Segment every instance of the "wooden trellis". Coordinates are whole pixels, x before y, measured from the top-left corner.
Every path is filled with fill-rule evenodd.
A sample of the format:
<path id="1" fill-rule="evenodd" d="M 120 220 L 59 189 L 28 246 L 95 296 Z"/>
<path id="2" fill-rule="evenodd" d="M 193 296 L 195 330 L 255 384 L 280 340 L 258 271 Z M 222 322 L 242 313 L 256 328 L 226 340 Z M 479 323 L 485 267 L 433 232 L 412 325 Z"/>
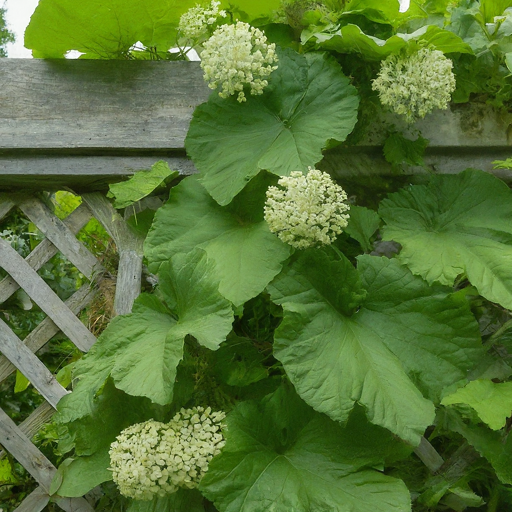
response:
<path id="1" fill-rule="evenodd" d="M 41 512 L 50 500 L 49 487 L 56 469 L 32 443 L 31 438 L 51 416 L 59 399 L 67 393 L 36 355 L 60 330 L 82 351 L 87 351 L 96 339 L 76 316 L 92 301 L 105 274 L 100 263 L 74 236 L 93 216 L 103 225 L 116 244 L 120 256 L 115 303 L 115 313 L 128 313 L 140 289 L 142 261 L 142 240 L 132 233 L 104 195 L 107 183 L 119 180 L 162 159 L 185 175 L 196 171 L 184 152 L 184 141 L 194 107 L 207 99 L 210 92 L 203 82 L 198 63 L 126 61 L 52 61 L 0 59 L 0 220 L 16 207 L 37 226 L 46 237 L 25 260 L 5 241 L 0 239 L 0 266 L 9 274 L 0 284 L 0 305 L 21 287 L 48 317 L 22 341 L 0 319 L 0 383 L 19 368 L 46 400 L 28 419 L 17 425 L 0 409 L 0 445 L 23 465 L 40 486 L 18 507 L 17 512 Z M 468 166 L 496 173 L 511 182 L 509 171 L 493 171 L 492 160 L 512 157 L 511 140 L 512 115 L 494 112 L 483 106 L 461 107 L 437 113 L 415 126 L 431 142 L 424 161 L 431 172 L 458 172 Z M 360 181 L 375 174 L 395 176 L 397 172 L 382 158 L 382 144 L 392 123 L 400 127 L 399 120 L 383 116 L 373 122 L 371 132 L 356 146 L 331 149 L 319 167 L 342 179 L 356 178 Z M 65 302 L 61 301 L 38 274 L 38 270 L 59 251 L 89 280 Z M 43 190 L 72 190 L 83 197 L 83 204 L 64 220 L 59 220 L 33 193 Z M 457 479 L 457 472 L 449 468 L 461 460 L 445 462 L 424 439 L 416 452 L 433 473 L 443 473 L 445 478 Z M 65 511 L 93 511 L 86 498 L 54 498 L 58 506 Z M 401 172 L 413 174 L 426 169 L 407 168 Z M 475 453 L 468 453 L 465 459 L 467 465 Z"/>
<path id="2" fill-rule="evenodd" d="M 75 236 L 93 216 L 97 218 L 116 241 L 120 255 L 117 295 L 114 307 L 117 314 L 129 312 L 132 304 L 140 289 L 142 241 L 128 231 L 123 220 L 113 209 L 108 201 L 101 194 L 89 193 L 84 196 L 84 202 L 62 222 L 41 201 L 32 195 L 14 194 L 0 196 L 0 218 L 16 207 L 45 235 L 44 240 L 24 259 L 4 240 L 0 239 L 0 264 L 9 275 L 0 282 L 0 303 L 4 302 L 21 287 L 47 316 L 24 340 L 20 340 L 4 321 L 0 319 L 0 351 L 4 354 L 0 358 L 0 382 L 6 379 L 17 369 L 31 382 L 46 401 L 18 426 L 0 408 L 0 444 L 19 461 L 38 483 L 39 487 L 18 507 L 18 511 L 36 512 L 42 510 L 49 501 L 49 488 L 56 468 L 29 440 L 51 416 L 60 398 L 68 393 L 37 357 L 36 352 L 42 348 L 61 330 L 81 351 L 86 352 L 97 341 L 95 337 L 76 316 L 92 301 L 105 274 L 105 270 L 97 259 Z M 89 280 L 64 303 L 36 272 L 57 252 L 61 253 Z M 67 499 L 59 498 L 55 502 L 65 511 L 93 511 L 91 507 L 84 498 Z"/>

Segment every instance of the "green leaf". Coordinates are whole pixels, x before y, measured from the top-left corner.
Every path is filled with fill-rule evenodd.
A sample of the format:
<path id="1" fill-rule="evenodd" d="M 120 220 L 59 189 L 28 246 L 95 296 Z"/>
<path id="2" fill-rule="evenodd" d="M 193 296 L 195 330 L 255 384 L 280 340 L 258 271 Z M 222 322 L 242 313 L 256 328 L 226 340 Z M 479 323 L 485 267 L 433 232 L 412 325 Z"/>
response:
<path id="1" fill-rule="evenodd" d="M 440 28 L 434 25 L 424 26 L 410 34 L 396 34 L 385 40 L 365 34 L 357 25 L 349 24 L 343 26 L 334 33 L 304 31 L 301 37 L 303 43 L 310 41 L 314 43 L 316 48 L 323 50 L 332 50 L 342 53 L 360 53 L 368 60 L 381 60 L 393 53 L 397 53 L 403 48 L 409 45 L 425 44 L 445 53 L 473 53 L 472 48 L 458 36 L 452 32 Z"/>
<path id="2" fill-rule="evenodd" d="M 57 494 L 63 497 L 81 497 L 92 489 L 104 482 L 112 480 L 112 472 L 108 470 L 110 463 L 110 458 L 107 448 L 90 456 L 66 459 L 61 463 L 55 476 L 52 482 L 51 490 L 51 494 Z"/>
<path id="3" fill-rule="evenodd" d="M 512 0 L 480 0 L 480 11 L 482 14 L 485 23 L 493 23 L 496 16 L 501 16 L 506 9 L 512 6 Z"/>
<path id="4" fill-rule="evenodd" d="M 262 364 L 267 355 L 260 353 L 251 340 L 233 335 L 229 337 L 225 343 L 214 353 L 214 371 L 219 380 L 231 386 L 245 386 L 261 380 L 268 376 L 268 369 Z"/>
<path id="5" fill-rule="evenodd" d="M 234 317 L 231 305 L 218 291 L 218 280 L 214 278 L 213 266 L 205 255 L 204 251 L 197 249 L 189 253 L 181 253 L 173 256 L 169 261 L 161 266 L 159 271 L 160 287 L 166 301 L 177 314 L 178 320 L 168 334 L 165 342 L 174 344 L 183 343 L 183 339 L 188 335 L 194 336 L 200 344 L 211 350 L 217 350 L 231 330 Z"/>
<path id="6" fill-rule="evenodd" d="M 399 16 L 400 3 L 396 0 L 382 2 L 382 0 L 352 0 L 348 2 L 342 15 L 360 14 L 364 16 L 368 19 L 377 23 L 380 23 L 393 25 Z"/>
<path id="7" fill-rule="evenodd" d="M 163 161 L 159 161 L 152 166 L 150 170 L 139 170 L 131 177 L 126 181 L 109 185 L 109 192 L 106 196 L 115 198 L 114 207 L 119 209 L 125 208 L 147 196 L 154 191 L 179 175 L 179 171 L 172 171 L 169 167 L 167 162 Z"/>
<path id="8" fill-rule="evenodd" d="M 138 298 L 131 314 L 115 318 L 109 325 L 89 352 L 75 365 L 74 378 L 79 380 L 73 392 L 59 402 L 60 422 L 68 422 L 92 413 L 94 397 L 110 374 L 118 388 L 133 396 L 144 396 L 159 404 L 166 404 L 172 401 L 177 366 L 183 356 L 183 345 L 185 336 L 193 334 L 201 344 L 215 351 L 230 331 L 233 318 L 231 304 L 218 293 L 218 282 L 212 279 L 212 267 L 203 251 L 197 250 L 191 253 L 174 255 L 162 268 L 160 279 L 162 292 L 177 318 L 173 317 L 154 295 L 143 295 Z"/>
<path id="9" fill-rule="evenodd" d="M 33 51 L 34 57 L 45 58 L 62 58 L 69 50 L 76 50 L 85 54 L 84 58 L 98 58 L 103 59 L 122 58 L 134 44 L 140 41 L 144 46 L 155 47 L 164 52 L 175 46 L 176 40 L 176 30 L 181 14 L 196 4 L 196 0 L 153 0 L 149 2 L 141 2 L 137 0 L 111 0 L 107 2 L 100 0 L 89 0 L 85 2 L 77 2 L 73 0 L 40 0 L 25 33 L 25 46 Z"/>
<path id="10" fill-rule="evenodd" d="M 372 251 L 371 237 L 380 226 L 380 217 L 376 212 L 370 209 L 363 207 L 351 205 L 350 210 L 350 216 L 348 224 L 345 230 L 349 235 L 360 243 L 362 248 L 366 252 Z"/>
<path id="11" fill-rule="evenodd" d="M 505 425 L 506 421 L 512 414 L 512 382 L 500 383 L 495 383 L 489 380 L 476 380 L 469 383 L 464 387 L 459 389 L 454 393 L 444 397 L 441 403 L 442 405 L 459 404 L 466 404 L 473 408 L 477 413 L 481 420 L 487 424 L 492 430 L 499 430 Z"/>
<path id="12" fill-rule="evenodd" d="M 233 97 L 222 99 L 214 91 L 207 102 L 196 108 L 190 125 L 185 144 L 188 153 L 201 173 L 201 181 L 212 197 L 221 205 L 227 205 L 260 170 L 264 169 L 281 176 L 288 175 L 295 170 L 305 171 L 322 159 L 322 150 L 330 140 L 343 141 L 354 127 L 357 117 L 358 100 L 357 91 L 343 74 L 339 65 L 333 58 L 325 54 L 311 53 L 300 55 L 289 48 L 278 52 L 279 58 L 278 69 L 269 77 L 269 84 L 262 96 L 248 96 L 246 102 L 241 104 Z"/>
<path id="13" fill-rule="evenodd" d="M 30 380 L 25 377 L 19 370 L 16 370 L 16 377 L 14 391 L 16 393 L 22 392 L 26 390 L 30 385 Z"/>
<path id="14" fill-rule="evenodd" d="M 415 166 L 423 166 L 424 162 L 423 158 L 425 150 L 428 145 L 429 141 L 420 135 L 416 140 L 411 140 L 405 137 L 400 133 L 392 133 L 385 141 L 383 149 L 385 160 L 394 165 L 405 164 Z"/>
<path id="15" fill-rule="evenodd" d="M 13 469 L 10 461 L 7 457 L 0 460 L 0 485 L 10 484 L 14 484 L 18 483 L 18 480 L 13 472 Z"/>
<path id="16" fill-rule="evenodd" d="M 203 496 L 196 490 L 180 489 L 172 494 L 162 497 L 155 498 L 151 501 L 140 501 L 132 500 L 126 512 L 206 512 L 203 503 Z"/>
<path id="17" fill-rule="evenodd" d="M 359 470 L 367 465 L 375 464 L 382 456 L 379 449 L 371 453 L 358 454 L 352 444 L 352 439 L 343 436 L 343 429 L 325 416 L 314 412 L 300 400 L 289 386 L 282 386 L 273 394 L 268 396 L 260 402 L 242 402 L 227 416 L 226 444 L 221 454 L 214 458 L 200 484 L 200 491 L 223 512 L 243 512 L 266 510 L 305 512 L 325 510 L 343 512 L 357 511 L 362 512 L 405 512 L 411 509 L 409 493 L 403 482 L 371 470 Z"/>
<path id="18" fill-rule="evenodd" d="M 442 287 L 432 288 L 393 260 L 368 256 L 359 257 L 359 272 L 345 259 L 338 259 L 326 249 L 306 251 L 274 280 L 269 287 L 272 299 L 283 306 L 285 317 L 275 333 L 274 354 L 281 362 L 301 397 L 315 409 L 343 423 L 356 402 L 365 406 L 369 420 L 386 428 L 413 444 L 417 444 L 425 429 L 433 419 L 434 409 L 432 403 L 422 397 L 416 385 L 431 399 L 437 400 L 443 388 L 463 378 L 482 354 L 478 328 L 466 302 L 450 294 Z"/>
<path id="19" fill-rule="evenodd" d="M 512 193 L 504 182 L 482 171 L 467 170 L 457 175 L 433 175 L 429 184 L 413 186 L 391 195 L 381 203 L 379 212 L 386 224 L 383 230 L 383 239 L 396 241 L 403 246 L 398 258 L 415 273 L 419 274 L 430 283 L 437 282 L 451 286 L 459 275 L 465 275 L 483 297 L 512 310 L 512 274 L 509 270 L 512 253 Z"/>
<path id="20" fill-rule="evenodd" d="M 263 206 L 267 187 L 273 182 L 266 173 L 260 173 L 244 190 L 229 207 L 221 207 L 211 198 L 195 176 L 188 177 L 172 190 L 169 200 L 156 214 L 153 226 L 149 233 L 145 243 L 145 254 L 148 259 L 150 271 L 156 272 L 162 263 L 178 252 L 189 252 L 195 247 L 203 248 L 213 263 L 215 275 L 220 279 L 219 290 L 221 294 L 237 306 L 260 293 L 271 280 L 282 269 L 282 263 L 290 254 L 291 248 L 270 232 L 266 223 L 263 219 Z"/>
<path id="21" fill-rule="evenodd" d="M 453 411 L 447 411 L 446 418 L 447 426 L 452 430 L 460 434 L 484 457 L 491 463 L 500 481 L 505 484 L 512 484 L 512 436 L 509 435 L 504 438 L 500 432 L 492 431 L 484 427 L 473 425 L 466 425 L 458 415 Z"/>

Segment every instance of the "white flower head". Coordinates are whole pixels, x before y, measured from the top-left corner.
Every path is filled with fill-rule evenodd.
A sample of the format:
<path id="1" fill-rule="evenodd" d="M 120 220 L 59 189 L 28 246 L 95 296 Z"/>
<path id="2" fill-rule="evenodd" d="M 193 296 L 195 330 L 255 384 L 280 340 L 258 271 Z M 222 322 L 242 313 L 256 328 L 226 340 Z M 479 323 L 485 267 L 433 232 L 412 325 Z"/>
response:
<path id="1" fill-rule="evenodd" d="M 299 171 L 291 172 L 290 176 L 279 179 L 278 183 L 282 188 L 273 186 L 269 187 L 266 194 L 267 198 L 264 210 L 264 216 L 271 232 L 276 233 L 280 239 L 298 249 L 331 244 L 347 225 L 349 216 L 347 212 L 350 208 L 347 202 L 347 195 L 342 187 L 333 182 L 329 175 L 319 170 L 310 168 L 306 175 Z"/>
<path id="2" fill-rule="evenodd" d="M 170 494 L 181 488 L 191 489 L 197 486 L 205 473 L 212 458 L 219 453 L 225 442 L 222 433 L 222 421 L 225 417 L 224 412 L 212 412 L 211 408 L 195 407 L 191 409 L 181 409 L 168 424 L 152 420 L 133 425 L 122 431 L 112 444 L 109 450 L 113 479 L 122 495 L 138 500 L 151 500 L 155 497 Z"/>
<path id="3" fill-rule="evenodd" d="M 373 80 L 372 89 L 378 91 L 381 103 L 391 108 L 394 112 L 405 116 L 407 122 L 413 122 L 437 108 L 446 109 L 451 98 L 451 93 L 455 90 L 456 82 L 452 69 L 453 65 L 451 60 L 445 57 L 441 51 L 427 48 L 422 48 L 411 55 L 391 55 L 381 62 L 381 67 L 377 78 Z"/>
<path id="4" fill-rule="evenodd" d="M 268 84 L 267 77 L 278 67 L 273 65 L 278 59 L 275 50 L 275 43 L 268 44 L 267 39 L 263 32 L 244 22 L 238 21 L 232 25 L 226 24 L 219 27 L 207 41 L 203 43 L 203 50 L 201 54 L 201 66 L 204 72 L 204 78 L 211 90 L 221 87 L 219 95 L 224 98 L 236 94 L 239 102 L 245 101 L 244 86 L 249 86 L 251 95 L 260 95 Z"/>
<path id="5" fill-rule="evenodd" d="M 221 19 L 227 16 L 226 11 L 222 10 L 219 10 L 220 2 L 213 0 L 208 7 L 204 7 L 199 4 L 185 12 L 180 18 L 178 29 L 180 34 L 187 39 L 195 42 L 209 36 L 211 33 L 210 28 Z"/>

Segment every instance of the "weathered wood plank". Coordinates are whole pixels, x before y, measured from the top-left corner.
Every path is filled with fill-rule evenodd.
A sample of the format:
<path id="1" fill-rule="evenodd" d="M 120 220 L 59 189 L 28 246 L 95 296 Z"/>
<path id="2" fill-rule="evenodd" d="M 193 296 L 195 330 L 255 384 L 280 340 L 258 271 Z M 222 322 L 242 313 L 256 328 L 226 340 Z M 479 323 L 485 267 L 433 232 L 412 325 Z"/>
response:
<path id="1" fill-rule="evenodd" d="M 34 270 L 38 270 L 51 258 L 59 251 L 46 237 L 27 257 L 25 260 Z M 88 208 L 82 203 L 62 222 L 75 234 L 83 228 L 92 217 Z M 19 289 L 19 285 L 8 275 L 0 283 L 0 304 L 5 301 L 14 293 Z M 0 381 L 2 380 L 0 376 Z"/>
<path id="2" fill-rule="evenodd" d="M 37 487 L 30 495 L 26 497 L 23 501 L 13 512 L 41 512 L 46 506 L 49 502 L 50 498 L 47 492 L 41 487 Z"/>
<path id="3" fill-rule="evenodd" d="M 59 400 L 68 393 L 57 381 L 53 375 L 25 344 L 16 336 L 5 322 L 0 319 L 0 350 L 4 356 L 10 360 L 12 364 L 18 368 L 48 402 L 55 408 Z"/>
<path id="4" fill-rule="evenodd" d="M 116 315 L 127 314 L 131 312 L 134 301 L 139 296 L 141 288 L 141 284 L 142 266 L 143 258 L 142 254 L 134 250 L 126 250 L 120 251 L 120 257 L 116 285 L 116 291 L 114 303 L 114 310 Z"/>
<path id="5" fill-rule="evenodd" d="M 114 308 L 116 314 L 125 314 L 131 312 L 134 300 L 140 294 L 144 239 L 132 231 L 121 216 L 113 207 L 103 194 L 97 193 L 89 193 L 82 196 L 84 202 L 88 205 L 96 219 L 100 222 L 115 242 L 119 253 L 120 259 L 118 270 Z"/>
<path id="6" fill-rule="evenodd" d="M 172 170 L 177 170 L 185 176 L 197 172 L 192 162 L 185 157 L 183 153 L 169 155 L 159 153 L 142 155 L 134 152 L 129 155 L 121 156 L 117 155 L 107 156 L 99 152 L 90 156 L 47 154 L 30 155 L 24 154 L 18 154 L 0 155 L 0 190 L 72 190 L 80 193 L 85 191 L 106 190 L 109 183 L 118 182 L 140 169 L 150 169 L 153 164 L 160 160 L 166 161 Z"/>
<path id="7" fill-rule="evenodd" d="M 50 317 L 46 317 L 36 328 L 27 335 L 23 342 L 32 352 L 36 352 L 44 346 L 53 336 L 59 332 L 59 327 L 52 321 Z M 88 285 L 83 285 L 80 289 L 75 292 L 71 297 L 66 300 L 64 304 L 70 309 L 72 313 L 76 315 L 89 304 L 97 294 L 97 289 Z M 6 379 L 15 369 L 15 368 L 6 357 L 0 356 L 0 382 Z"/>
<path id="8" fill-rule="evenodd" d="M 0 195 L 0 219 L 1 219 L 10 212 L 10 211 L 15 205 L 15 204 L 7 194 L 3 193 L 1 194 Z M 0 178 L 0 189 L 1 187 L 1 180 Z"/>
<path id="9" fill-rule="evenodd" d="M 419 446 L 415 448 L 414 452 L 418 457 L 432 473 L 436 473 L 443 465 L 445 461 L 425 437 L 422 437 Z"/>
<path id="10" fill-rule="evenodd" d="M 5 59 L 0 64 L 0 125 L 3 129 L 0 138 L 0 149 L 75 149 L 106 148 L 129 149 L 174 149 L 183 147 L 190 118 L 196 105 L 206 100 L 211 92 L 204 82 L 199 62 L 132 61 L 52 60 Z"/>
<path id="11" fill-rule="evenodd" d="M 24 200 L 19 202 L 18 206 L 23 212 L 68 260 L 76 266 L 88 279 L 92 279 L 95 274 L 104 272 L 103 268 L 94 255 L 82 244 L 77 239 L 72 230 L 68 228 L 64 222 L 59 219 L 39 200 L 33 197 L 29 197 Z"/>
<path id="12" fill-rule="evenodd" d="M 44 490 L 49 491 L 50 484 L 56 469 L 52 464 L 31 442 L 28 438 L 15 424 L 4 411 L 0 407 L 0 443 L 31 475 L 41 486 Z"/>
<path id="13" fill-rule="evenodd" d="M 44 401 L 41 405 L 36 408 L 23 422 L 18 425 L 18 428 L 30 439 L 38 432 L 43 425 L 49 422 L 55 411 L 55 410 L 48 402 Z M 4 450 L 0 450 L 0 460 L 5 457 L 6 453 Z"/>
<path id="14" fill-rule="evenodd" d="M 55 323 L 74 344 L 82 351 L 88 351 L 97 339 L 94 336 L 67 307 L 63 307 L 63 303 L 55 293 L 44 281 L 5 240 L 0 239 L 0 264 L 17 282 L 48 316 L 50 316 Z"/>

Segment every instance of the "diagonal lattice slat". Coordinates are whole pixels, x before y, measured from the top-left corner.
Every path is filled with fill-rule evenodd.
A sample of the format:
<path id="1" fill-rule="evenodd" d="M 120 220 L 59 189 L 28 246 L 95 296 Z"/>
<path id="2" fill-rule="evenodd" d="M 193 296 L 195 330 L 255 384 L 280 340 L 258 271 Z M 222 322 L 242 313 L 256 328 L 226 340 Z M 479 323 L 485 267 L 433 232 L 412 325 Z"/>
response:
<path id="1" fill-rule="evenodd" d="M 30 297 L 55 323 L 62 331 L 77 347 L 83 351 L 88 351 L 97 339 L 64 304 L 56 294 L 46 283 L 18 253 L 13 249 L 9 243 L 4 240 L 0 239 L 0 259 L 1 265 Z"/>

